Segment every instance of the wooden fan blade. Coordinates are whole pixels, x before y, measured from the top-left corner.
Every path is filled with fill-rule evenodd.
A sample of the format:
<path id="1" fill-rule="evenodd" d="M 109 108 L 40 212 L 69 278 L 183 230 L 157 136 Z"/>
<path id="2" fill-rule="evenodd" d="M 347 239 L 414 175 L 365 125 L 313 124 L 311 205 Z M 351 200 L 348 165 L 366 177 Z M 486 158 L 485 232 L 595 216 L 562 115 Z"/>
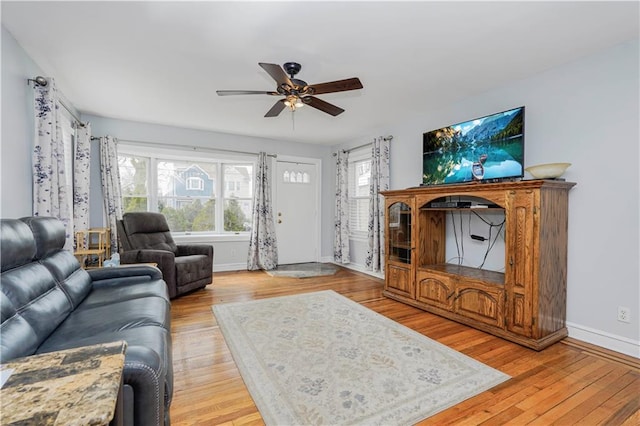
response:
<path id="1" fill-rule="evenodd" d="M 279 87 L 285 85 L 291 88 L 295 86 L 294 85 L 289 78 L 280 65 L 267 63 L 258 63 L 278 84 Z"/>
<path id="2" fill-rule="evenodd" d="M 309 93 L 316 95 L 319 94 L 330 93 L 362 89 L 363 85 L 358 78 L 352 78 L 330 82 L 316 84 L 307 86 L 313 90 Z"/>
<path id="3" fill-rule="evenodd" d="M 216 92 L 219 96 L 240 95 L 254 95 L 258 94 L 271 95 L 280 95 L 276 92 L 270 91 L 262 91 L 240 90 L 217 90 Z"/>
<path id="4" fill-rule="evenodd" d="M 333 116 L 337 116 L 345 110 L 334 105 L 312 96 L 307 96 L 302 99 L 303 103 L 310 106 L 320 110 Z"/>
<path id="5" fill-rule="evenodd" d="M 285 99 L 282 99 L 275 103 L 271 109 L 266 113 L 264 117 L 275 117 L 279 115 L 285 107 Z"/>

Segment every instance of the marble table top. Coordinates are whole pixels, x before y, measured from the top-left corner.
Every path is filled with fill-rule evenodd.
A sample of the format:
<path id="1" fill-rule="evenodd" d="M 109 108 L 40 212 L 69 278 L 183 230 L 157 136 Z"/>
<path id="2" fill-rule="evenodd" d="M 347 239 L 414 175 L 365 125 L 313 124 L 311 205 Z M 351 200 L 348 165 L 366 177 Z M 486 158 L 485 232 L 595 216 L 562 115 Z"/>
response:
<path id="1" fill-rule="evenodd" d="M 14 370 L 0 389 L 1 408 L 0 413 L 0 425 L 106 425 L 113 417 L 121 381 L 127 342 L 120 341 L 111 343 L 89 346 L 15 359 L 0 366 L 3 374 L 10 370 Z"/>

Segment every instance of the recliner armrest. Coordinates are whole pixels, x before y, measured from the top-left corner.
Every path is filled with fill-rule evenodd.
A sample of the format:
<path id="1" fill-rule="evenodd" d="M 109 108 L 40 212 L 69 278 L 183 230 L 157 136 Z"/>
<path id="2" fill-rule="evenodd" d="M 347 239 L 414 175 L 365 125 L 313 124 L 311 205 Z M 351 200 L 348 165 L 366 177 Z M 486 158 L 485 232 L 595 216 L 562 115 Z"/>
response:
<path id="1" fill-rule="evenodd" d="M 178 250 L 177 254 L 178 256 L 193 255 L 203 255 L 208 256 L 212 258 L 213 256 L 213 246 L 206 244 L 185 244 L 181 245 L 177 245 Z"/>

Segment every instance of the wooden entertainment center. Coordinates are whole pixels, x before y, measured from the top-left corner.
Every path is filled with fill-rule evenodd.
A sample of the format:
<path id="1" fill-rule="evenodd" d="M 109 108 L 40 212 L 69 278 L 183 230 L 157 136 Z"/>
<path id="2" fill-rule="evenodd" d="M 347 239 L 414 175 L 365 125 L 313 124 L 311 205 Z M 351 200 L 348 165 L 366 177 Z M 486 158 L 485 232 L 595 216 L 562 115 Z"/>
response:
<path id="1" fill-rule="evenodd" d="M 386 269 L 384 296 L 468 325 L 536 350 L 540 350 L 566 337 L 566 284 L 568 209 L 568 192 L 576 183 L 552 180 L 525 180 L 513 182 L 455 184 L 384 191 L 386 209 Z M 431 204 L 451 199 L 481 199 L 490 206 L 476 212 L 499 209 L 505 213 L 505 273 L 447 263 L 445 250 L 446 216 L 449 211 L 472 210 L 468 207 L 444 207 L 440 204 Z"/>

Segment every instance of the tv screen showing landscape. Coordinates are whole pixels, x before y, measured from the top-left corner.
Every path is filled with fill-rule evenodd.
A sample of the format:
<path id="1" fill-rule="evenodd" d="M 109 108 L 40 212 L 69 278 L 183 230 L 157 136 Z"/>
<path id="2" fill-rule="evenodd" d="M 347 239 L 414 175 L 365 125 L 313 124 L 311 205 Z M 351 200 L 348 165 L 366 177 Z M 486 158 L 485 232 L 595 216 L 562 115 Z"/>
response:
<path id="1" fill-rule="evenodd" d="M 509 178 L 515 178 L 524 176 L 524 106 L 468 121 L 423 133 L 423 185 L 431 185 L 457 183 L 476 181 L 497 181 Z"/>

